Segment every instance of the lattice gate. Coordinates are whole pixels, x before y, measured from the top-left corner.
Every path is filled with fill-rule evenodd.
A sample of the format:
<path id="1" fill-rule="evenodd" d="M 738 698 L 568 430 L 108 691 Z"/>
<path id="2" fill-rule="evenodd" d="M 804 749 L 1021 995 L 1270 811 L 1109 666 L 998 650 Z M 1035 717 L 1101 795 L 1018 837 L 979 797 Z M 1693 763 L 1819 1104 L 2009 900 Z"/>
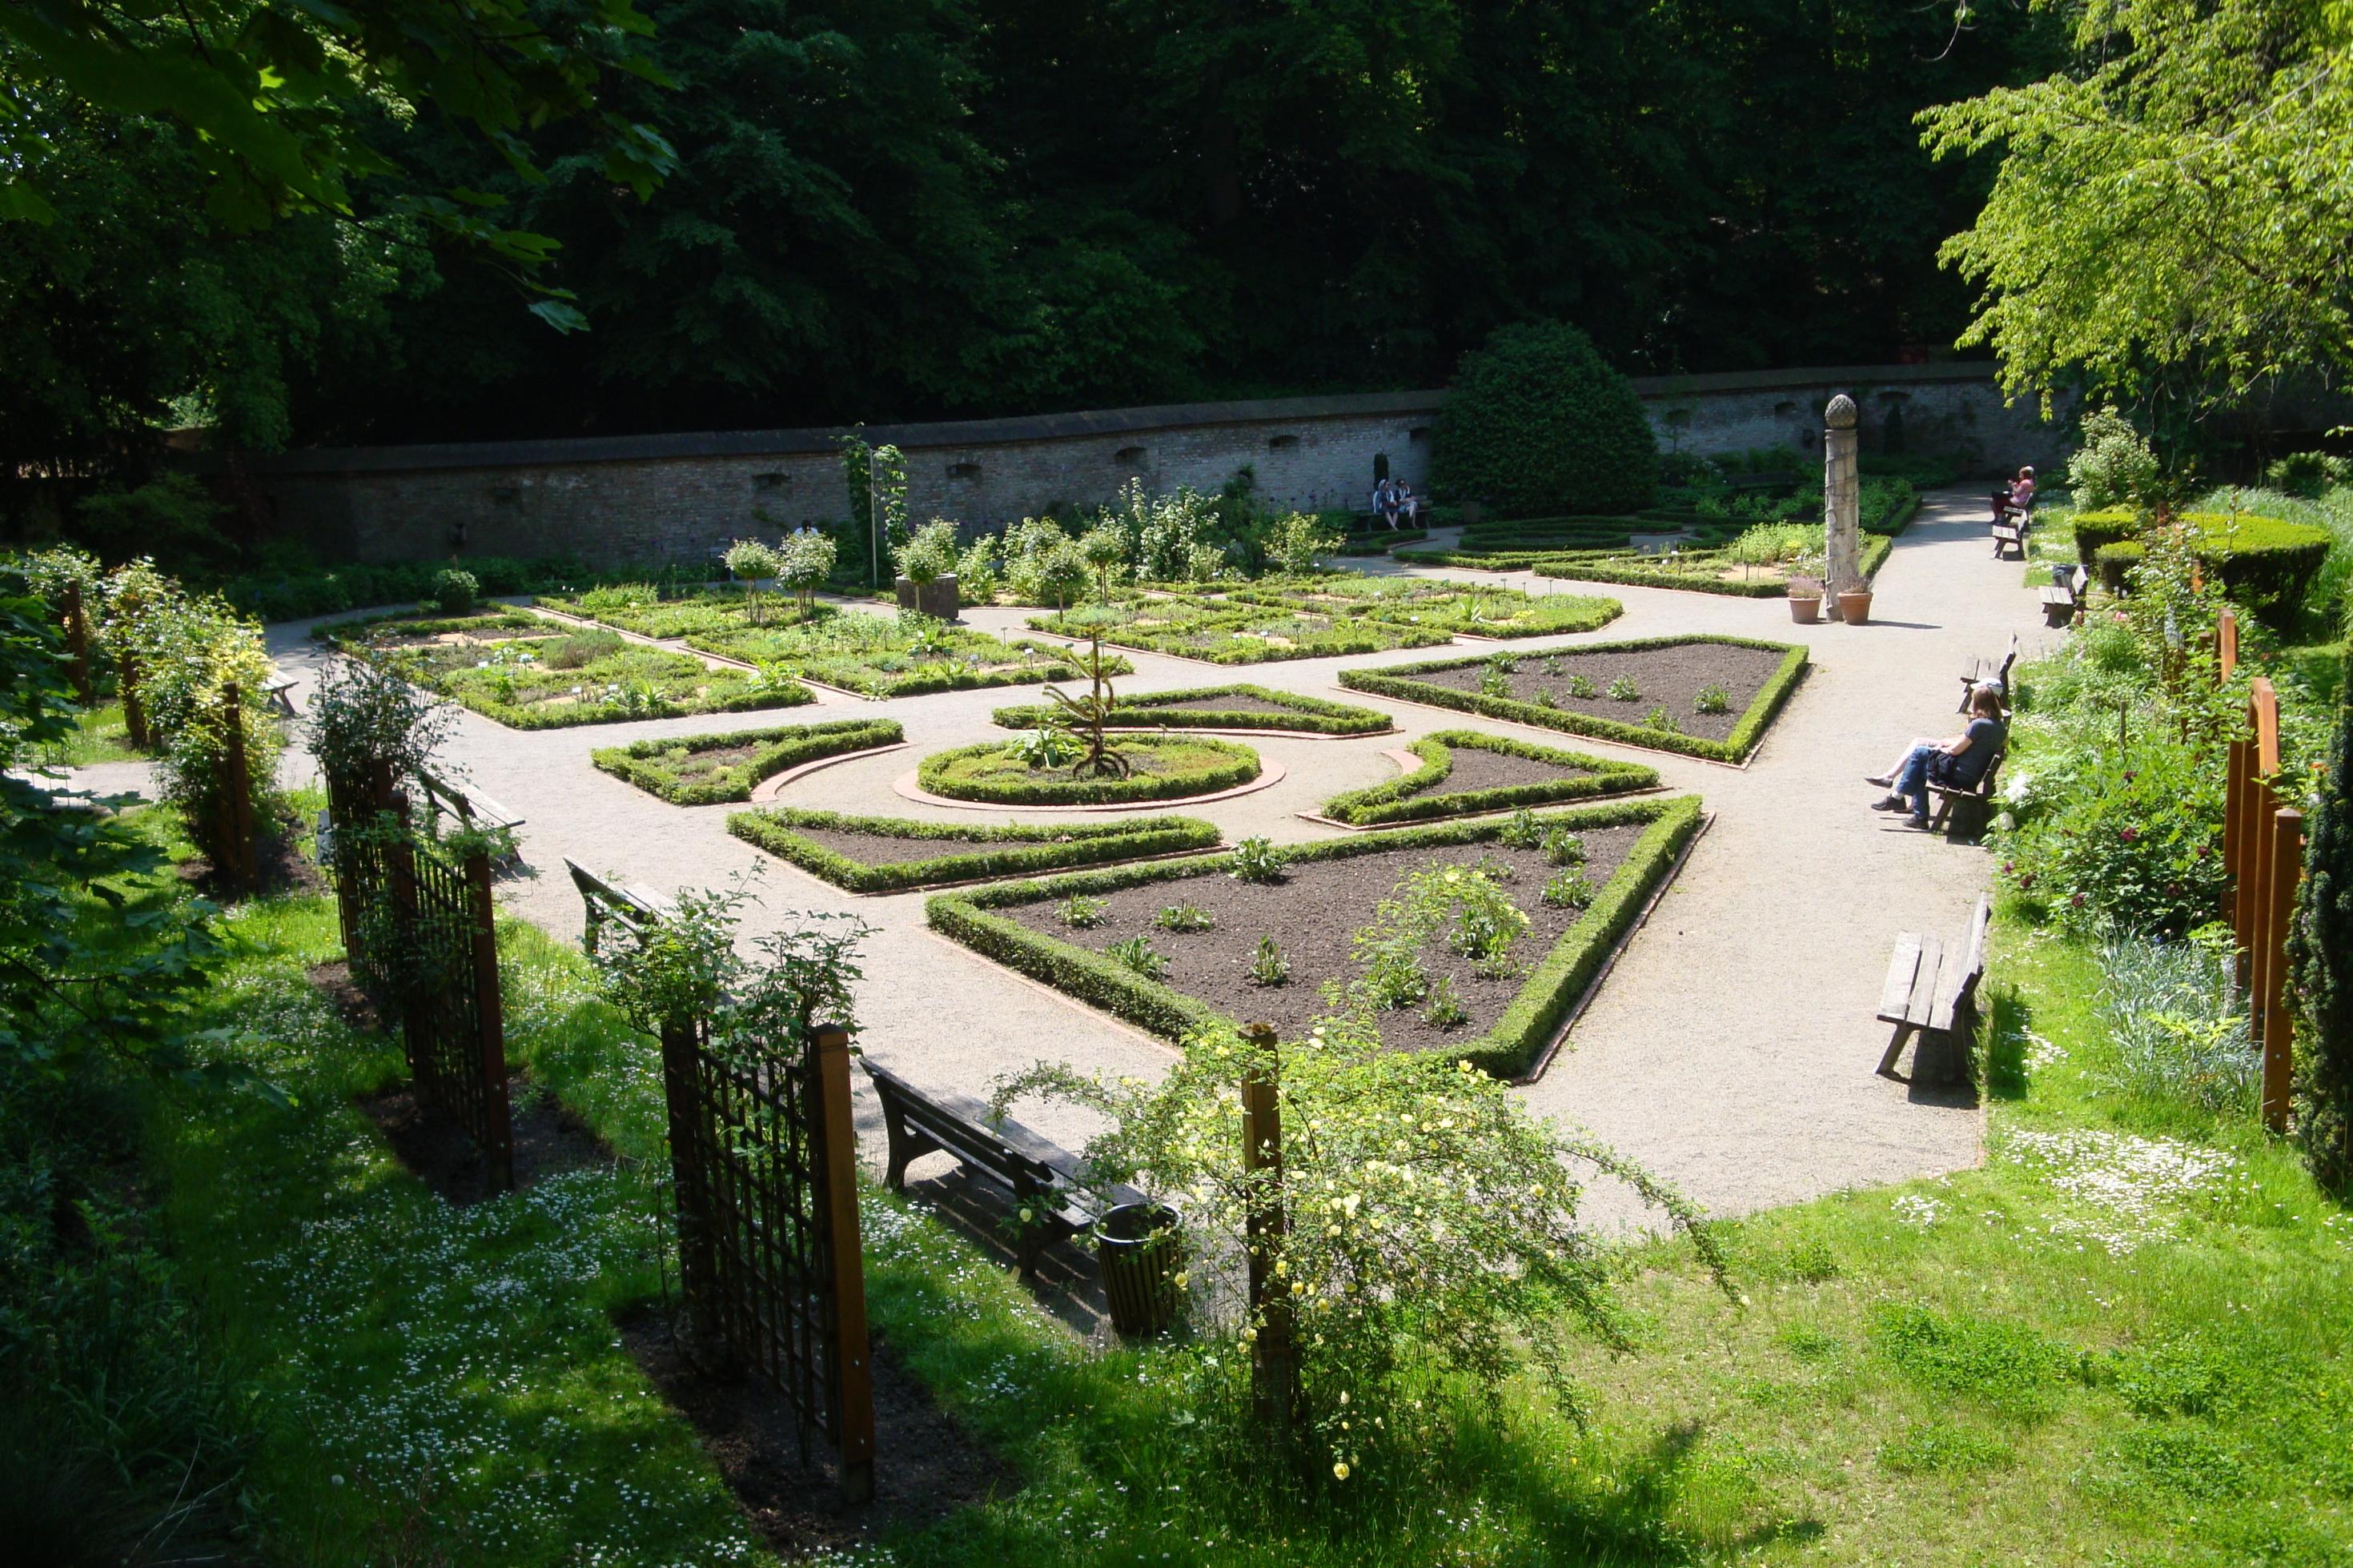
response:
<path id="1" fill-rule="evenodd" d="M 457 861 L 410 829 L 407 798 L 383 776 L 363 784 L 328 778 L 339 910 L 347 954 L 355 978 L 398 1023 L 416 1091 L 461 1125 L 481 1152 L 493 1190 L 513 1189 L 512 1137 L 489 860 L 480 851 Z"/>
<path id="2" fill-rule="evenodd" d="M 871 1497 L 874 1440 L 871 1349 L 866 1317 L 849 1071 L 849 1033 L 839 1025 L 815 1025 L 802 1039 L 714 1040 L 709 1018 L 673 1021 L 661 1031 L 661 1045 L 683 1292 L 694 1337 L 704 1347 L 723 1346 L 788 1400 L 798 1414 L 804 1464 L 813 1428 L 837 1451 L 843 1492 L 854 1501 Z M 592 952 L 607 921 L 638 930 L 661 918 L 654 904 L 567 863 L 588 907 L 587 943 Z"/>

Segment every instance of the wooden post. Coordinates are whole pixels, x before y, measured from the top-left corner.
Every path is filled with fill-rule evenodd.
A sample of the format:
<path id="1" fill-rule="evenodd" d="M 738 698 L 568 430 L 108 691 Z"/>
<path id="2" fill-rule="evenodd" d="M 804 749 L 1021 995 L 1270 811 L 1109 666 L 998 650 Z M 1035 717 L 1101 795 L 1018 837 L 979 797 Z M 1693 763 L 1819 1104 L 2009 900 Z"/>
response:
<path id="1" fill-rule="evenodd" d="M 118 653 L 118 684 L 122 703 L 128 737 L 133 746 L 145 750 L 152 742 L 143 706 L 139 698 L 137 660 L 129 651 Z"/>
<path id="2" fill-rule="evenodd" d="M 69 680 L 79 702 L 86 710 L 94 703 L 94 689 L 89 658 L 88 629 L 80 583 L 69 580 L 64 584 L 60 613 L 69 663 Z"/>
<path id="3" fill-rule="evenodd" d="M 2220 679 L 2225 682 L 2231 679 L 2237 666 L 2239 651 L 2239 634 L 2234 613 L 2227 608 L 2221 612 L 2217 624 L 2217 647 Z"/>
<path id="4" fill-rule="evenodd" d="M 2279 947 L 2272 931 L 2273 913 L 2277 905 L 2275 842 L 2278 833 L 2276 803 L 2268 786 L 2259 781 L 2251 785 L 2250 795 L 2256 803 L 2247 850 L 2249 871 L 2242 901 L 2248 921 L 2244 934 L 2248 955 L 2247 1005 L 2251 1041 L 2259 1047 L 2266 1037 L 2266 1023 Z"/>
<path id="5" fill-rule="evenodd" d="M 2271 908 L 2266 926 L 2266 942 L 2271 951 L 2263 970 L 2265 977 L 2261 1013 L 2262 1031 L 2255 1038 L 2261 1048 L 2263 1063 L 2262 1114 L 2265 1127 L 2274 1133 L 2286 1132 L 2293 1079 L 2293 1014 L 2287 1004 L 2286 943 L 2293 919 L 2303 855 L 2302 812 L 2292 807 L 2276 811 L 2272 837 Z"/>
<path id="6" fill-rule="evenodd" d="M 1257 1324 L 1252 1348 L 1253 1401 L 1257 1418 L 1280 1444 L 1288 1445 L 1293 1434 L 1299 1394 L 1290 1292 L 1271 1268 L 1288 1229 L 1282 1200 L 1282 1157 L 1278 1084 L 1271 1063 L 1253 1068 L 1241 1084 L 1245 1171 L 1253 1175 L 1247 1226 L 1248 1295 Z M 1252 1047 L 1271 1055 L 1276 1047 L 1276 1032 L 1269 1023 L 1247 1025 L 1244 1034 Z"/>
<path id="7" fill-rule="evenodd" d="M 2234 935 L 2234 981 L 2242 987 L 2248 983 L 2248 952 L 2245 925 L 2241 917 L 2241 896 L 2247 879 L 2245 845 L 2247 796 L 2251 784 L 2253 742 L 2241 737 L 2229 742 L 2226 754 L 2223 859 L 2229 888 L 2227 910 Z"/>
<path id="8" fill-rule="evenodd" d="M 393 815 L 402 830 L 390 835 L 383 848 L 385 879 L 395 915 L 389 928 L 392 940 L 406 948 L 417 942 L 417 900 L 413 847 L 408 843 L 405 829 L 409 818 L 408 804 L 404 791 L 390 788 L 384 796 L 384 812 Z M 412 1082 L 420 1083 L 431 1071 L 425 1054 L 417 1049 L 417 1034 L 425 1001 L 412 994 L 414 981 L 386 985 L 399 1016 Z M 415 964 L 405 964 L 394 955 L 376 953 L 371 957 L 388 973 L 415 972 Z M 380 813 L 370 820 L 371 830 L 382 831 Z"/>
<path id="9" fill-rule="evenodd" d="M 259 892 L 258 858 L 240 689 L 232 681 L 224 686 L 220 716 L 223 726 L 222 757 L 217 783 L 221 795 L 216 819 L 224 863 L 219 868 L 236 889 L 249 895 Z"/>
<path id="10" fill-rule="evenodd" d="M 464 867 L 471 904 L 470 952 L 480 1068 L 483 1078 L 485 1113 L 485 1159 L 491 1186 L 500 1191 L 514 1190 L 514 1174 L 508 1066 L 503 1048 L 503 1022 L 490 864 L 485 853 L 469 855 Z"/>
<path id="11" fill-rule="evenodd" d="M 681 1288 L 687 1312 L 691 1356 L 702 1365 L 732 1363 L 721 1322 L 711 1187 L 702 1163 L 699 1042 L 697 1021 L 688 1018 L 668 1020 L 659 1036 L 680 1252 Z"/>
<path id="12" fill-rule="evenodd" d="M 810 1034 L 810 1080 L 819 1100 L 812 1130 L 818 1136 L 816 1165 L 824 1185 L 818 1200 L 828 1218 L 828 1268 L 826 1280 L 835 1358 L 832 1372 L 841 1489 L 845 1501 L 860 1504 L 872 1499 L 875 1437 L 871 1358 L 864 1288 L 847 1028 L 836 1024 L 818 1026 Z"/>

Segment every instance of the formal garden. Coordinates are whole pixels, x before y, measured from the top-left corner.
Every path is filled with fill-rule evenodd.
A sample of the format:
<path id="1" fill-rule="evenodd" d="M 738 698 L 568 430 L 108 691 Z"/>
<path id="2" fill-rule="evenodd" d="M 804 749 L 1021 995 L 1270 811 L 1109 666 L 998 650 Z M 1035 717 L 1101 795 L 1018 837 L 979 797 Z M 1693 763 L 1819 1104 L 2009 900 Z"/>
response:
<path id="1" fill-rule="evenodd" d="M 1831 18 L 1126 10 L 459 9 L 428 0 L 396 17 L 324 7 L 0 16 L 0 321 L 14 350 L 0 431 L 0 1540 L 26 1564 L 571 1565 L 2101 1563 L 2321 1568 L 2353 1552 L 2353 407 L 2343 396 L 2353 44 L 2331 8 L 1835 10 Z"/>

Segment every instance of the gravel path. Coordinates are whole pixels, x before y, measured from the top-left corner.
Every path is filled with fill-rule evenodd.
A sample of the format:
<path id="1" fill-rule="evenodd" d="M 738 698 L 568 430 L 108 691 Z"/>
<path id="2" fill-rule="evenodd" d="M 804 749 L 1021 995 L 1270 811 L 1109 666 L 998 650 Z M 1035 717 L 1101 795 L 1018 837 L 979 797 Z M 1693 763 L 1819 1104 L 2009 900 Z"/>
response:
<path id="1" fill-rule="evenodd" d="M 1628 951 L 1544 1079 L 1525 1091 L 1535 1108 L 1589 1129 L 1722 1214 L 1976 1163 L 1981 1121 L 1975 1111 L 1919 1098 L 1871 1072 L 1886 1037 L 1872 1013 L 1896 930 L 1958 931 L 1989 878 L 1984 853 L 1906 831 L 1871 813 L 1859 775 L 1878 770 L 1912 735 L 1956 730 L 1957 673 L 1969 656 L 1999 653 L 2013 630 L 2039 642 L 2038 605 L 2015 565 L 1989 559 L 1979 496 L 1948 491 L 1931 500 L 1880 573 L 1873 625 L 1793 626 L 1783 602 L 1507 577 L 1533 593 L 1590 591 L 1621 599 L 1628 613 L 1599 632 L 1513 645 L 1541 647 L 1630 637 L 1710 631 L 1810 641 L 1814 667 L 1746 772 L 1337 692 L 1338 668 L 1427 660 L 1439 649 L 1225 668 L 1141 652 L 1124 689 L 1146 691 L 1239 681 L 1356 701 L 1393 712 L 1401 732 L 1354 740 L 1261 738 L 1249 742 L 1288 771 L 1280 785 L 1201 809 L 1232 838 L 1262 833 L 1282 843 L 1340 834 L 1295 816 L 1336 793 L 1396 776 L 1382 752 L 1436 729 L 1473 725 L 1657 765 L 1670 787 L 1703 793 L 1717 817 L 1648 928 Z M 745 924 L 753 933 L 791 923 L 802 910 L 852 911 L 871 925 L 859 999 L 867 1050 L 919 1084 L 982 1094 L 994 1076 L 1042 1057 L 1124 1074 L 1157 1075 L 1170 1057 L 1158 1042 L 982 961 L 926 931 L 921 894 L 858 899 L 760 854 L 723 832 L 728 807 L 673 807 L 589 766 L 589 751 L 631 740 L 868 714 L 901 721 L 912 750 L 833 766 L 786 788 L 782 804 L 943 820 L 1054 821 L 1033 814 L 948 812 L 902 800 L 889 787 L 913 754 L 1004 736 L 988 720 L 992 708 L 1039 700 L 1033 687 L 866 702 L 830 694 L 797 710 L 519 732 L 461 710 L 445 761 L 527 823 L 518 837 L 533 875 L 503 885 L 506 907 L 565 938 L 578 937 L 583 913 L 562 859 L 651 889 L 718 886 L 738 873 L 755 876 L 761 904 Z M 288 671 L 309 675 L 325 656 L 303 622 L 270 627 L 271 647 Z M 1087 1130 L 1077 1115 L 1027 1106 L 1018 1115 L 1050 1136 L 1075 1142 Z M 1024 610 L 968 611 L 967 622 L 991 632 L 1020 631 Z M 879 1159 L 881 1128 L 870 1104 L 860 1109 L 867 1153 Z M 1638 1217 L 1623 1194 L 1598 1194 L 1611 1219 Z"/>

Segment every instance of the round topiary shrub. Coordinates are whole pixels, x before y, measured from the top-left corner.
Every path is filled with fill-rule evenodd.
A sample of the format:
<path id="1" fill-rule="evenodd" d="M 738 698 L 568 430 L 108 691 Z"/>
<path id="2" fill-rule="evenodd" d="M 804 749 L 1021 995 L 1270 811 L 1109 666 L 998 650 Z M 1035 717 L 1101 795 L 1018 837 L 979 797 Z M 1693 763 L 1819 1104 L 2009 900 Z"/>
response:
<path id="1" fill-rule="evenodd" d="M 1196 736 L 1122 737 L 1113 748 L 1130 768 L 1126 775 L 1074 774 L 1069 766 L 1039 766 L 1014 742 L 987 742 L 935 752 L 920 763 L 917 782 L 923 790 L 950 798 L 1018 806 L 1113 805 L 1187 797 L 1234 788 L 1257 779 L 1262 768 L 1258 754 L 1248 746 Z"/>
<path id="2" fill-rule="evenodd" d="M 1655 498 L 1661 461 L 1651 425 L 1629 382 L 1606 363 L 1583 331 L 1557 321 L 1528 321 L 1498 329 L 1481 348 L 1463 356 L 1437 423 L 1431 470 L 1431 486 L 1453 500 L 1479 500 L 1506 515 L 1584 514 L 1625 511 L 1648 506 Z"/>
<path id="3" fill-rule="evenodd" d="M 435 604 L 445 615 L 459 616 L 470 614 L 476 606 L 480 588 L 478 579 L 471 574 L 461 569 L 450 568 L 438 572 L 432 583 L 432 592 Z"/>

